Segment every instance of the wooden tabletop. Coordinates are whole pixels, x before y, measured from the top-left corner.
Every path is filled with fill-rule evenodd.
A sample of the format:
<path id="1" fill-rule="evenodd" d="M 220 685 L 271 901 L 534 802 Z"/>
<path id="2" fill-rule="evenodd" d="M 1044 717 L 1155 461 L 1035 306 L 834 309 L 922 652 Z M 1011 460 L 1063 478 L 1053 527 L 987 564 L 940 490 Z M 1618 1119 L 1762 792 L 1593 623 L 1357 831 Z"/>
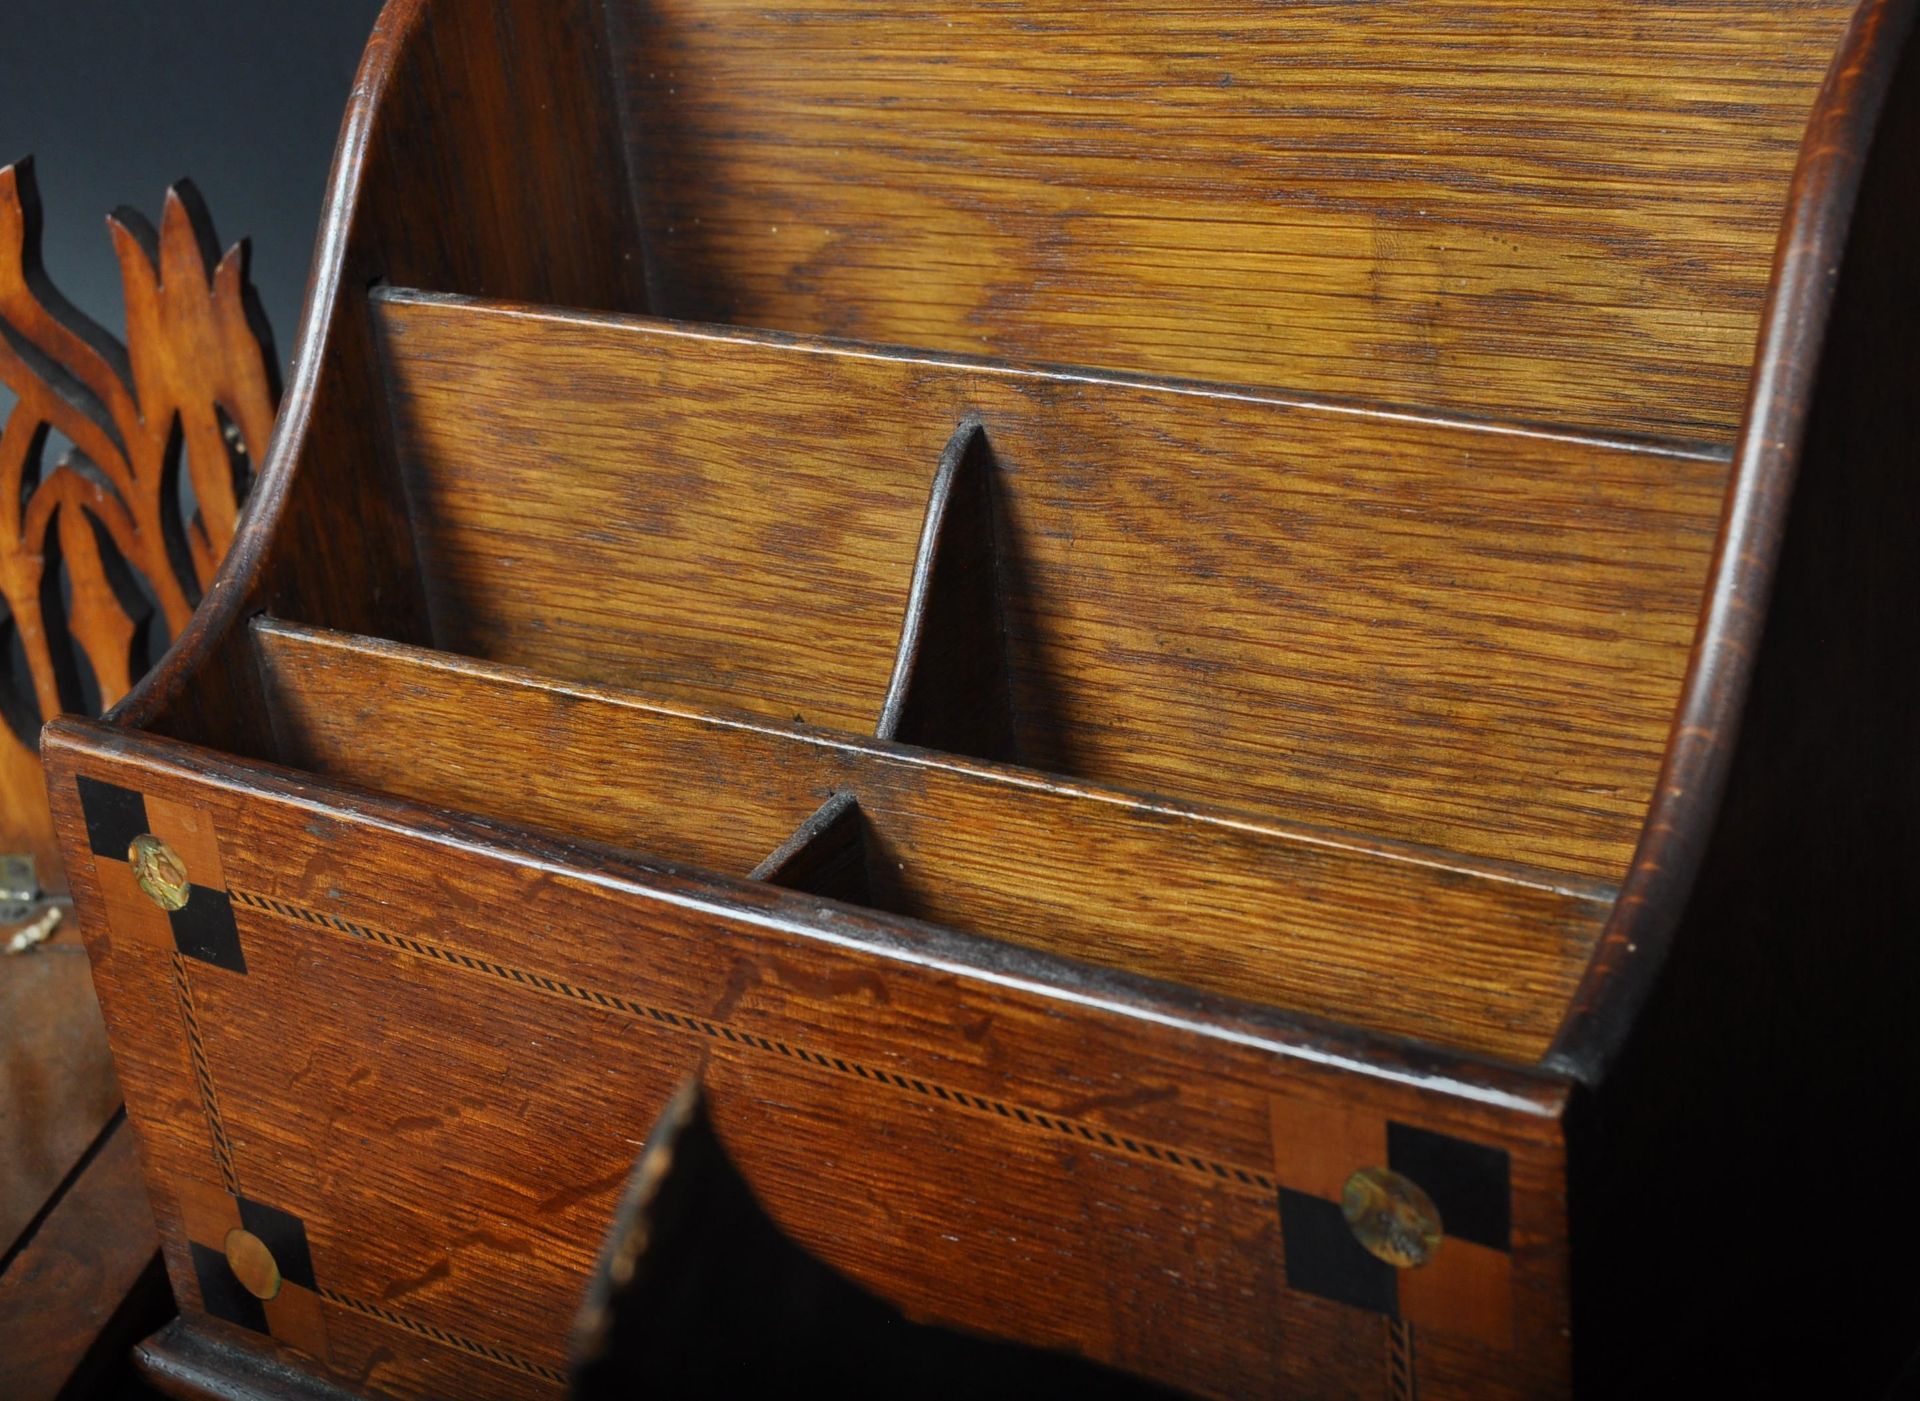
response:
<path id="1" fill-rule="evenodd" d="M 31 953 L 0 958 L 0 1391 L 14 1401 L 121 1394 L 127 1347 L 172 1311 L 157 1254 L 157 1239 L 131 1132 L 127 1129 L 85 952 L 69 935 Z"/>

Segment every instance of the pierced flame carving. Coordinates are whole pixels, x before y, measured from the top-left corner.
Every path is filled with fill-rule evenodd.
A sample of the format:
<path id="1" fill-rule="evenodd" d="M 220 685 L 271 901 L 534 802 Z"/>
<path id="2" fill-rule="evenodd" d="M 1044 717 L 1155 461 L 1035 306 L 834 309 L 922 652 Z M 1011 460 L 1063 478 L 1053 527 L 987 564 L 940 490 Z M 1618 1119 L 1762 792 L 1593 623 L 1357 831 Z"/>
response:
<path id="1" fill-rule="evenodd" d="M 31 849 L 50 867 L 53 849 L 37 757 L 38 726 L 51 715 L 116 703 L 185 624 L 231 541 L 253 464 L 265 454 L 279 393 L 274 353 L 249 280 L 244 242 L 219 256 L 210 221 L 190 184 L 169 190 L 159 230 L 124 207 L 108 220 L 121 275 L 128 328 L 125 345 L 76 309 L 52 284 L 42 265 L 40 207 L 29 161 L 0 169 L 0 379 L 18 398 L 0 431 L 0 772 L 0 838 L 9 850 Z M 69 446 L 48 464 L 54 434 Z"/>

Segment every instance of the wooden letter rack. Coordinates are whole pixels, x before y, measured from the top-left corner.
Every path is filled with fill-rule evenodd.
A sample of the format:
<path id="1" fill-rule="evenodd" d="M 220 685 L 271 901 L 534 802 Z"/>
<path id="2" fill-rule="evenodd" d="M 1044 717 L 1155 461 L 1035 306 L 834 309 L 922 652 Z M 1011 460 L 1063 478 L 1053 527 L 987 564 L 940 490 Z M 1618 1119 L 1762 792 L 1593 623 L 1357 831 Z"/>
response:
<path id="1" fill-rule="evenodd" d="M 391 0 L 348 109 L 289 393 L 230 556 L 170 658 L 106 720 L 59 719 L 45 733 L 53 807 L 183 1318 L 146 1355 L 176 1393 L 550 1398 L 567 1389 L 567 1334 L 634 1155 L 678 1087 L 697 1078 L 718 1143 L 781 1233 L 904 1317 L 1060 1351 L 1203 1396 L 1753 1395 L 1792 1377 L 1856 1395 L 1896 1369 L 1919 1312 L 1904 1220 L 1920 1074 L 1915 705 L 1920 683 L 1920 59 L 1911 0 L 1109 4 L 895 6 L 838 0 Z"/>

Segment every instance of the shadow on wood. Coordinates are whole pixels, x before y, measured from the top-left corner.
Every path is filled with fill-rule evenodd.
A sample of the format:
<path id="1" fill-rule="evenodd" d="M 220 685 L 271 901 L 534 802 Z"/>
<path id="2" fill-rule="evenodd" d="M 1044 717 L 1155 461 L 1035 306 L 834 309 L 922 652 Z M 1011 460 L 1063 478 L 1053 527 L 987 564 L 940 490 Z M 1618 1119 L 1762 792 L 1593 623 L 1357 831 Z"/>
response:
<path id="1" fill-rule="evenodd" d="M 917 1323 L 791 1242 L 762 1208 L 713 1129 L 699 1083 L 690 1081 L 674 1096 L 647 1140 L 618 1208 L 575 1330 L 572 1392 L 581 1401 L 605 1401 L 642 1394 L 675 1396 L 832 1393 L 843 1396 L 981 1397 L 1168 1397 L 1170 1392 L 1079 1358 Z"/>

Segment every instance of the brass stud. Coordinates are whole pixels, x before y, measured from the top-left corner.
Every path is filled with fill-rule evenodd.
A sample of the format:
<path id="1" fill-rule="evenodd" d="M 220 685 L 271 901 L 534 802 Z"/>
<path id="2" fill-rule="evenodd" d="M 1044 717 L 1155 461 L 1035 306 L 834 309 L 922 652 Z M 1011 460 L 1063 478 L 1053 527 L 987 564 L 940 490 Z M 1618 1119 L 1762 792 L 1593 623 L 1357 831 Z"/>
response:
<path id="1" fill-rule="evenodd" d="M 1343 1185 L 1342 1211 L 1355 1237 L 1364 1248 L 1378 1258 L 1402 1270 L 1427 1265 L 1439 1248 L 1443 1238 L 1441 1216 L 1429 1195 L 1408 1177 L 1383 1167 L 1365 1167 L 1354 1172 Z"/>
<path id="2" fill-rule="evenodd" d="M 234 1228 L 227 1233 L 224 1244 L 226 1259 L 235 1277 L 247 1291 L 262 1300 L 271 1300 L 281 1291 L 282 1279 L 277 1262 L 268 1246 L 256 1236 L 242 1228 Z"/>
<path id="3" fill-rule="evenodd" d="M 190 895 L 190 881 L 184 863 L 166 843 L 152 834 L 143 834 L 134 838 L 129 848 L 128 857 L 138 885 L 145 894 L 164 910 L 173 911 L 185 907 Z"/>

